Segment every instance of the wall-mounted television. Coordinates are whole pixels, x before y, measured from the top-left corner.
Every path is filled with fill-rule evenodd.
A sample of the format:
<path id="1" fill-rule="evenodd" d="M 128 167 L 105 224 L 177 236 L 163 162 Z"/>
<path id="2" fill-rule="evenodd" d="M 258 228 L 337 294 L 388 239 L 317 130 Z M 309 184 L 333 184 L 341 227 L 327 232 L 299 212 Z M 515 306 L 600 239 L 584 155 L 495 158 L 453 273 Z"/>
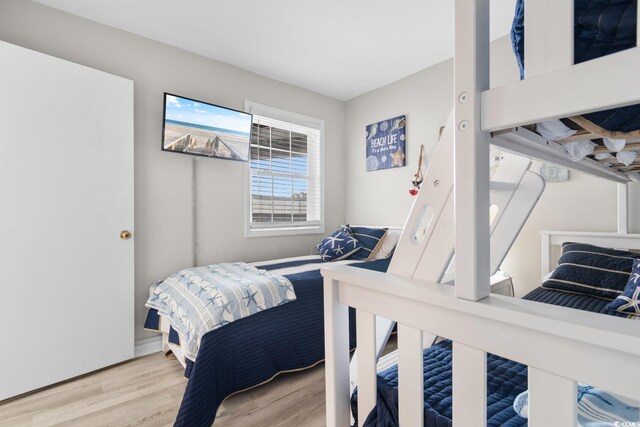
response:
<path id="1" fill-rule="evenodd" d="M 250 146 L 252 119 L 252 115 L 245 112 L 171 94 L 164 93 L 164 112 L 162 150 L 166 151 L 192 155 L 243 161 L 248 161 Z"/>

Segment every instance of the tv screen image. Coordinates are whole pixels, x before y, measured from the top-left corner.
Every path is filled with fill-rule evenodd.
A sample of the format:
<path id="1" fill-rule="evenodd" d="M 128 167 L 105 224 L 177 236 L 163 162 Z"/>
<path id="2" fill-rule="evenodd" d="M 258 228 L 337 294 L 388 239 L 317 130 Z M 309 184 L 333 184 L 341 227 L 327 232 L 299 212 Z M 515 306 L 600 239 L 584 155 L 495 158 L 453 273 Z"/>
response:
<path id="1" fill-rule="evenodd" d="M 166 93 L 164 93 L 164 122 L 162 150 L 186 154 L 243 161 L 248 161 L 249 154 L 252 120 L 252 114 Z"/>

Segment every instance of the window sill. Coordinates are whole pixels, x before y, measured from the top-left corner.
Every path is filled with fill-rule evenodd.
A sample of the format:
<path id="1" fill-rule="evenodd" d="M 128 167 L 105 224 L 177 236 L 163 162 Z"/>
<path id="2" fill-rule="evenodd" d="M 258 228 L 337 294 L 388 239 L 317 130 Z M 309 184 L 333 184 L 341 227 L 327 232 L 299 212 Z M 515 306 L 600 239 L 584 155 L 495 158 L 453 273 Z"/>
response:
<path id="1" fill-rule="evenodd" d="M 245 231 L 245 237 L 249 238 L 258 237 L 273 237 L 282 236 L 305 235 L 309 235 L 324 234 L 324 226 L 311 226 L 307 227 L 289 227 L 275 228 L 249 229 Z"/>

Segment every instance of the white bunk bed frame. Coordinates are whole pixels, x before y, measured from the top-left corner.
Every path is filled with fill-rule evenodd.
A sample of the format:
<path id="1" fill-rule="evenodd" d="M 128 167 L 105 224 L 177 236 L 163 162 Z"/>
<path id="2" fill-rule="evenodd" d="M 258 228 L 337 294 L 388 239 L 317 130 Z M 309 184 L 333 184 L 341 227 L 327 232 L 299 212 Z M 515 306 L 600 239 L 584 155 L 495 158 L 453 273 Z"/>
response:
<path id="1" fill-rule="evenodd" d="M 399 419 L 401 426 L 423 426 L 423 331 L 453 340 L 453 423 L 459 426 L 486 426 L 486 356 L 488 352 L 528 365 L 529 426 L 576 426 L 577 381 L 639 400 L 640 329 L 635 321 L 489 294 L 491 253 L 489 220 L 490 188 L 488 165 L 490 143 L 526 156 L 553 162 L 618 182 L 618 233 L 543 233 L 543 273 L 550 271 L 550 245 L 571 239 L 618 248 L 640 249 L 640 235 L 627 234 L 627 176 L 590 161 L 570 162 L 564 152 L 521 126 L 536 122 L 640 103 L 640 47 L 573 66 L 573 0 L 528 0 L 525 7 L 526 80 L 491 89 L 489 85 L 489 0 L 455 0 L 455 96 L 454 119 L 446 126 L 454 147 L 454 173 L 428 168 L 424 186 L 408 218 L 388 274 L 347 267 L 325 268 L 326 413 L 328 426 L 349 426 L 349 367 L 348 306 L 356 308 L 358 345 L 358 409 L 360 426 L 376 403 L 376 362 L 379 344 L 376 340 L 376 316 L 391 319 L 398 323 Z M 439 284 L 444 263 L 433 259 L 449 257 L 447 236 L 438 236 L 438 227 L 455 217 L 456 287 Z M 429 204 L 437 213 L 427 227 L 427 244 L 412 238 L 423 216 L 419 213 Z M 437 212 L 445 208 L 439 183 L 453 180 L 454 212 Z M 605 73 L 611 78 L 606 83 L 598 77 Z"/>

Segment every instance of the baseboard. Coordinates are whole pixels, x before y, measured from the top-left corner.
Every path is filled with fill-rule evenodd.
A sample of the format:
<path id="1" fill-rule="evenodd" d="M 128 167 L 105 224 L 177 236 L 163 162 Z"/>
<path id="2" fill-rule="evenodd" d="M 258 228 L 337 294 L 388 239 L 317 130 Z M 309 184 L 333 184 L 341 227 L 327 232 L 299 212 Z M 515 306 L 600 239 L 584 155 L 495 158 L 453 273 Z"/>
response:
<path id="1" fill-rule="evenodd" d="M 134 347 L 134 358 L 140 357 L 154 353 L 162 351 L 162 337 L 160 336 L 145 339 L 137 340 Z"/>

